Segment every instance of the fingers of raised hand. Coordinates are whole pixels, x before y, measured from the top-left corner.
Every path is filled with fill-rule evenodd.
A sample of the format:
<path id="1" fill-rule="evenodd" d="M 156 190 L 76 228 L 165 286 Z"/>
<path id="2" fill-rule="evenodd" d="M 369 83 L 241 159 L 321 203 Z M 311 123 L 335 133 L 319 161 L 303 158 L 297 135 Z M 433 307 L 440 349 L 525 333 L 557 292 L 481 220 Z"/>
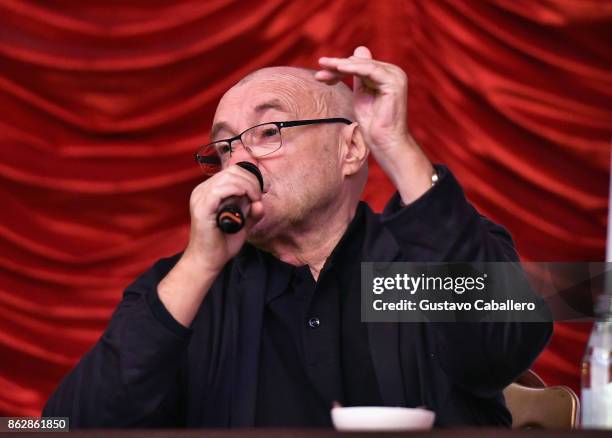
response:
<path id="1" fill-rule="evenodd" d="M 354 51 L 353 55 L 349 58 L 338 58 L 324 57 L 319 60 L 320 65 L 324 69 L 319 71 L 315 74 L 315 78 L 320 81 L 332 85 L 336 84 L 339 81 L 345 76 L 344 72 L 338 70 L 336 60 L 347 59 L 372 59 L 372 55 L 369 49 L 364 46 L 359 46 Z"/>
<path id="2" fill-rule="evenodd" d="M 325 82 L 337 81 L 347 74 L 359 76 L 365 83 L 368 87 L 373 88 L 384 84 L 397 83 L 403 84 L 407 82 L 406 76 L 402 69 L 394 65 L 353 55 L 347 58 L 334 58 L 326 57 L 320 58 L 319 63 L 324 70 L 319 71 L 314 77 Z"/>
<path id="3" fill-rule="evenodd" d="M 330 85 L 334 85 L 343 78 L 344 74 L 337 71 L 329 70 L 320 70 L 315 73 L 315 79 Z"/>
<path id="4" fill-rule="evenodd" d="M 365 46 L 358 46 L 354 51 L 353 56 L 361 58 L 370 59 L 372 59 L 372 54 L 370 50 Z"/>

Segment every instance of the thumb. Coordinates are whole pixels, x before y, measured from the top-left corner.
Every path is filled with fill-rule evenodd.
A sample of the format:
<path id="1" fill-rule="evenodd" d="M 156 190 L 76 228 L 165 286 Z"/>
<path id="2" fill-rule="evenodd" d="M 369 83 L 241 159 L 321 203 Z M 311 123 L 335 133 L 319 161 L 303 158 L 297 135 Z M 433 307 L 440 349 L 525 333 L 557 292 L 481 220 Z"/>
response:
<path id="1" fill-rule="evenodd" d="M 264 215 L 264 210 L 263 203 L 260 201 L 256 201 L 251 204 L 249 215 L 253 223 L 255 223 L 262 219 Z"/>
<path id="2" fill-rule="evenodd" d="M 359 46 L 353 51 L 353 56 L 360 58 L 368 59 L 372 59 L 372 55 L 370 50 L 365 46 Z M 363 89 L 364 85 L 361 78 L 354 74 L 353 79 L 353 92 L 356 93 Z"/>
<path id="3" fill-rule="evenodd" d="M 361 58 L 370 59 L 372 59 L 372 54 L 370 50 L 365 46 L 358 46 L 354 51 L 353 56 Z"/>

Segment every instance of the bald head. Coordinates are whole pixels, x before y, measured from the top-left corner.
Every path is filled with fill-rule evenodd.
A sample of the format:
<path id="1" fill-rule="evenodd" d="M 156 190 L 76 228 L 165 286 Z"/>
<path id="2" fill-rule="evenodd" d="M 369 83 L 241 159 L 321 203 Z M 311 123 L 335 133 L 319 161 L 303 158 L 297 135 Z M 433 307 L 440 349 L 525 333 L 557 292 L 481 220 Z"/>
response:
<path id="1" fill-rule="evenodd" d="M 348 86 L 342 82 L 332 85 L 328 85 L 316 80 L 314 76 L 317 71 L 301 67 L 279 66 L 259 69 L 249 74 L 234 86 L 239 87 L 255 80 L 274 84 L 280 88 L 287 88 L 288 92 L 293 95 L 300 108 L 303 117 L 305 113 L 310 117 L 343 117 L 354 121 L 353 96 Z"/>

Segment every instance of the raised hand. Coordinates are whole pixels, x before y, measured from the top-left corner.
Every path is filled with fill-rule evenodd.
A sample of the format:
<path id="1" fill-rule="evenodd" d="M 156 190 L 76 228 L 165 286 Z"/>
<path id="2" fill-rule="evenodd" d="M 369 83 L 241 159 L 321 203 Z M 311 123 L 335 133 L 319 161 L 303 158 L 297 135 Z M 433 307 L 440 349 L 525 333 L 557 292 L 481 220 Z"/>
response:
<path id="1" fill-rule="evenodd" d="M 353 75 L 354 108 L 357 120 L 361 127 L 364 138 L 376 156 L 379 149 L 385 149 L 405 144 L 409 136 L 407 125 L 407 77 L 403 70 L 397 66 L 372 59 L 372 54 L 368 48 L 361 46 L 354 50 L 354 55 L 347 58 L 336 58 L 324 57 L 319 60 L 322 70 L 316 73 L 315 78 L 325 83 L 334 83 L 342 79 L 343 75 Z"/>
<path id="2" fill-rule="evenodd" d="M 361 46 L 356 48 L 352 56 L 345 58 L 322 57 L 318 60 L 322 69 L 315 73 L 315 78 L 324 83 L 335 84 L 347 75 L 353 75 L 353 101 L 356 120 L 359 124 L 361 132 L 373 155 L 397 188 L 405 204 L 412 203 L 432 186 L 433 167 L 409 132 L 407 121 L 407 92 L 408 80 L 404 71 L 398 66 L 373 59 L 371 52 L 367 47 Z"/>

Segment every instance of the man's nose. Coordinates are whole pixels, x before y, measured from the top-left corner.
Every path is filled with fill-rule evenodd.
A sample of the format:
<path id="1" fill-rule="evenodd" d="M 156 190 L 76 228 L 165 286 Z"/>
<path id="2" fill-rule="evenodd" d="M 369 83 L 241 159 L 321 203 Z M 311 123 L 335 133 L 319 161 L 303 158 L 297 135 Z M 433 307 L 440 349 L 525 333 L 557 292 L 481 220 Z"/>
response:
<path id="1" fill-rule="evenodd" d="M 241 141 L 235 141 L 232 146 L 232 151 L 230 159 L 227 165 L 232 165 L 242 161 L 248 161 L 254 163 L 252 164 L 257 164 L 251 154 L 245 148 Z"/>

